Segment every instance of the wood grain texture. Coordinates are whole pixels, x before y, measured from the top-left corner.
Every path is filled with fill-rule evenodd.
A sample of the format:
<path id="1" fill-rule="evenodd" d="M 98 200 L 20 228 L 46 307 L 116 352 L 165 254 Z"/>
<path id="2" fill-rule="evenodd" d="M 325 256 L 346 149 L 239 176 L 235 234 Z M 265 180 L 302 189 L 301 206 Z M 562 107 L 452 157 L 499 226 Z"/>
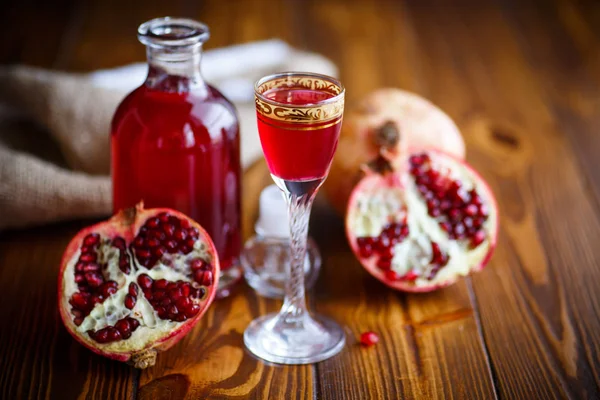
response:
<path id="1" fill-rule="evenodd" d="M 338 65 L 349 105 L 380 86 L 397 86 L 424 95 L 452 115 L 467 141 L 468 158 L 496 192 L 501 213 L 501 229 L 497 251 L 486 270 L 434 294 L 406 295 L 391 291 L 365 273 L 350 252 L 344 236 L 343 222 L 320 195 L 311 218 L 311 232 L 320 246 L 325 263 L 317 287 L 308 295 L 311 307 L 345 324 L 349 343 L 340 355 L 316 365 L 296 367 L 269 366 L 244 350 L 241 333 L 254 317 L 277 310 L 281 302 L 259 298 L 243 285 L 233 297 L 215 303 L 198 326 L 176 347 L 160 356 L 155 367 L 142 372 L 96 356 L 74 342 L 62 326 L 56 310 L 56 274 L 61 253 L 69 238 L 90 220 L 0 233 L 0 322 L 0 348 L 0 399 L 31 398 L 192 399 L 201 398 L 312 399 L 423 398 L 600 399 L 600 216 L 600 135 L 600 4 L 591 0 L 378 1 L 304 0 L 178 1 L 174 2 L 97 0 L 86 2 L 11 1 L 0 14 L 0 63 L 23 63 L 79 71 L 111 67 L 145 59 L 144 50 L 134 35 L 138 24 L 155 16 L 178 15 L 204 20 L 213 32 L 207 48 L 278 37 L 297 47 L 325 54 Z M 271 183 L 265 164 L 261 161 L 244 173 L 243 237 L 251 236 L 260 189 Z M 380 333 L 379 345 L 365 350 L 355 340 L 366 329 Z"/>

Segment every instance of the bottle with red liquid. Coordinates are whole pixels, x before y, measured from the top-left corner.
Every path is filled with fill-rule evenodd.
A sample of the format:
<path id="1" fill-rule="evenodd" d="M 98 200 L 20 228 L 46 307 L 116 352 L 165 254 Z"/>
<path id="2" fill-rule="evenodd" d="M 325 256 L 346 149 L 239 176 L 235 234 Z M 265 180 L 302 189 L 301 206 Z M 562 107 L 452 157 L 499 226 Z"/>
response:
<path id="1" fill-rule="evenodd" d="M 198 22 L 185 19 L 161 18 L 143 23 L 138 30 L 138 38 L 146 46 L 149 70 L 146 81 L 123 100 L 116 111 L 112 122 L 111 143 L 111 159 L 114 211 L 133 206 L 142 200 L 146 207 L 166 207 L 178 210 L 190 216 L 202 225 L 212 237 L 218 252 L 222 271 L 219 293 L 221 297 L 228 295 L 232 284 L 242 278 L 239 257 L 241 247 L 240 226 L 240 154 L 239 125 L 234 106 L 217 90 L 203 80 L 200 69 L 202 45 L 209 37 L 208 27 Z"/>

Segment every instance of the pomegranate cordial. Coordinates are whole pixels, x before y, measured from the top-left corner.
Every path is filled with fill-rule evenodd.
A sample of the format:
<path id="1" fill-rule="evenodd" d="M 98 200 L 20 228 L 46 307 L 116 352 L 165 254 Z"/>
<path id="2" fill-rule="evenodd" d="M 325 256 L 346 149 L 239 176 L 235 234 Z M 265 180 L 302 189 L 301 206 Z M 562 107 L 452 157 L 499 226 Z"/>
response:
<path id="1" fill-rule="evenodd" d="M 188 19 L 158 18 L 139 26 L 138 39 L 147 46 L 149 70 L 146 81 L 126 97 L 116 110 L 112 123 L 111 148 L 114 212 L 134 206 L 142 200 L 147 207 L 162 207 L 174 209 L 186 214 L 204 227 L 213 240 L 221 261 L 222 273 L 218 297 L 228 296 L 232 285 L 242 277 L 239 259 L 241 248 L 240 223 L 240 142 L 238 121 L 234 107 L 219 91 L 205 82 L 200 71 L 202 45 L 209 37 L 208 26 Z M 176 241 L 183 243 L 188 239 L 186 231 L 167 224 L 164 233 L 173 239 L 164 241 L 152 236 L 143 239 L 147 246 L 137 254 L 139 260 L 149 266 L 163 254 L 177 248 L 184 252 L 190 245 L 179 245 Z"/>
<path id="2" fill-rule="evenodd" d="M 493 194 L 482 178 L 465 162 L 443 153 L 431 150 L 411 154 L 399 169 L 381 173 L 369 172 L 356 186 L 349 202 L 346 223 L 347 237 L 354 252 L 362 264 L 373 276 L 394 289 L 412 292 L 427 292 L 452 284 L 459 278 L 484 267 L 491 255 L 495 246 L 497 233 L 497 208 Z"/>
<path id="3" fill-rule="evenodd" d="M 218 283 L 219 263 L 214 244 L 202 227 L 181 213 L 168 209 L 145 209 L 140 204 L 135 208 L 123 210 L 109 220 L 84 229 L 71 240 L 62 258 L 58 284 L 59 308 L 64 325 L 74 338 L 92 351 L 112 359 L 128 362 L 139 369 L 154 365 L 157 352 L 168 349 L 182 338 L 199 320 L 213 300 Z"/>

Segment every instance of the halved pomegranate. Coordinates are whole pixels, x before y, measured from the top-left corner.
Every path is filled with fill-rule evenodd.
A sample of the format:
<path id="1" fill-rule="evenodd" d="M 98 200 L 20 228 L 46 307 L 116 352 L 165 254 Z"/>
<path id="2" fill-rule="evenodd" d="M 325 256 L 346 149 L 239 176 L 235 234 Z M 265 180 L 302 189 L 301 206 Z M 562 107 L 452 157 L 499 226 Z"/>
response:
<path id="1" fill-rule="evenodd" d="M 109 220 L 81 230 L 70 242 L 62 258 L 58 284 L 59 309 L 64 325 L 74 338 L 93 351 L 108 358 L 128 362 L 139 369 L 154 365 L 157 352 L 168 349 L 183 337 L 199 320 L 213 300 L 218 283 L 219 263 L 213 243 L 207 233 L 196 223 L 181 213 L 168 209 L 143 209 L 143 204 L 134 208 L 121 211 Z"/>
<path id="2" fill-rule="evenodd" d="M 355 183 L 362 177 L 361 172 L 362 166 L 371 162 L 384 152 L 391 161 L 406 156 L 409 149 L 436 149 L 463 159 L 465 155 L 465 143 L 459 130 L 450 117 L 439 108 L 421 96 L 400 89 L 384 88 L 375 91 L 362 98 L 360 102 L 345 115 L 338 146 L 328 177 L 323 188 L 330 202 L 341 214 L 346 211 L 347 203 Z"/>
<path id="3" fill-rule="evenodd" d="M 460 277 L 482 268 L 487 263 L 495 247 L 497 232 L 497 207 L 493 194 L 483 179 L 465 162 L 438 151 L 428 150 L 410 155 L 395 169 L 381 160 L 392 172 L 368 173 L 355 188 L 349 202 L 346 223 L 347 236 L 353 251 L 365 268 L 374 276 L 387 285 L 398 290 L 413 292 L 426 292 L 452 284 Z"/>

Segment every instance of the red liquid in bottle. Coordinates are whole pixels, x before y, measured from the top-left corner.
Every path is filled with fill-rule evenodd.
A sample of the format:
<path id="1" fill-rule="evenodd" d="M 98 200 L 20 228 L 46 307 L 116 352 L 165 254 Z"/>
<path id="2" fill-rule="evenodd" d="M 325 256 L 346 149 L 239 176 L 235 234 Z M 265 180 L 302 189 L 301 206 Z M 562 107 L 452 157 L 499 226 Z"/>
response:
<path id="1" fill-rule="evenodd" d="M 235 112 L 231 104 L 215 89 L 207 85 L 198 92 L 193 90 L 183 92 L 152 89 L 144 85 L 133 92 L 121 103 L 113 119 L 111 140 L 114 210 L 130 207 L 143 200 L 146 207 L 166 207 L 178 210 L 190 216 L 202 225 L 212 237 L 220 258 L 221 269 L 226 269 L 236 261 L 241 248 L 240 227 L 240 164 L 238 124 Z"/>
<path id="2" fill-rule="evenodd" d="M 338 142 L 341 125 L 341 116 L 331 120 L 310 124 L 297 124 L 274 119 L 257 112 L 258 126 L 261 142 L 267 163 L 272 174 L 284 180 L 297 181 L 307 181 L 324 178 L 327 174 Z M 334 93 L 303 88 L 289 88 L 274 88 L 263 93 L 264 97 L 284 104 L 303 105 L 315 104 L 334 97 Z"/>

